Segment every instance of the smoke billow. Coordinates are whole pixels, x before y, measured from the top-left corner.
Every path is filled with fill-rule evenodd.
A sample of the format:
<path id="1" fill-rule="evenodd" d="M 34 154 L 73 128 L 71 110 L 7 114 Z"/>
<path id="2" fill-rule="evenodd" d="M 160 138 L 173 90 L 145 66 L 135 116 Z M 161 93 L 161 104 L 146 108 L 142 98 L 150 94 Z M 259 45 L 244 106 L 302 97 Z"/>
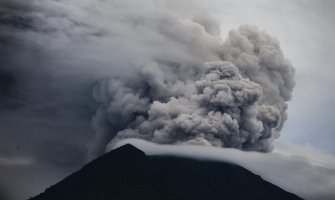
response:
<path id="1" fill-rule="evenodd" d="M 227 40 L 221 38 L 219 21 L 197 5 L 196 1 L 159 1 L 151 0 L 135 1 L 131 0 L 117 1 L 89 1 L 81 0 L 37 1 L 23 2 L 15 0 L 6 0 L 0 3 L 0 35 L 0 49 L 2 65 L 0 69 L 0 110 L 6 113 L 6 121 L 15 121 L 16 125 L 10 128 L 10 123 L 0 123 L 2 130 L 9 130 L 20 136 L 25 133 L 27 138 L 36 135 L 36 141 L 32 141 L 29 149 L 36 148 L 35 142 L 45 145 L 57 141 L 56 147 L 64 157 L 68 157 L 68 152 L 83 151 L 83 147 L 91 137 L 87 127 L 93 114 L 93 125 L 96 135 L 89 153 L 91 158 L 104 152 L 107 145 L 126 138 L 140 138 L 162 144 L 175 144 L 186 143 L 226 147 L 267 152 L 272 150 L 272 141 L 277 138 L 287 117 L 287 104 L 294 86 L 294 70 L 290 63 L 283 55 L 278 40 L 252 26 L 243 26 L 230 32 Z M 36 127 L 36 123 L 41 125 L 38 129 L 22 128 L 17 127 Z M 11 132 L 4 136 L 8 140 L 14 137 Z M 20 116 L 20 126 L 18 121 L 16 116 Z M 65 148 L 57 148 L 60 144 Z M 67 144 L 63 145 L 66 137 Z"/>
<path id="2" fill-rule="evenodd" d="M 143 48 L 149 45 L 152 50 L 148 60 L 144 63 L 131 63 L 136 66 L 131 76 L 124 78 L 109 78 L 102 81 L 96 86 L 93 92 L 94 99 L 101 104 L 93 119 L 96 135 L 95 144 L 91 150 L 92 155 L 102 153 L 108 144 L 113 145 L 117 141 L 127 138 L 139 138 L 162 144 L 175 144 L 186 143 L 243 149 L 267 152 L 272 150 L 272 141 L 279 136 L 280 131 L 287 117 L 286 111 L 287 107 L 286 101 L 290 100 L 292 90 L 294 86 L 294 70 L 289 61 L 283 56 L 279 43 L 276 39 L 252 26 L 243 26 L 236 30 L 231 31 L 227 39 L 222 41 L 218 32 L 219 24 L 214 20 L 206 15 L 198 16 L 185 16 L 179 15 L 171 17 L 171 12 L 160 14 L 159 18 L 151 16 L 142 21 L 139 17 L 137 22 L 146 28 L 150 28 L 156 34 L 161 36 L 160 40 L 169 40 L 168 46 L 156 45 L 152 46 L 152 41 L 148 41 Z M 154 27 L 146 27 L 156 23 Z"/>

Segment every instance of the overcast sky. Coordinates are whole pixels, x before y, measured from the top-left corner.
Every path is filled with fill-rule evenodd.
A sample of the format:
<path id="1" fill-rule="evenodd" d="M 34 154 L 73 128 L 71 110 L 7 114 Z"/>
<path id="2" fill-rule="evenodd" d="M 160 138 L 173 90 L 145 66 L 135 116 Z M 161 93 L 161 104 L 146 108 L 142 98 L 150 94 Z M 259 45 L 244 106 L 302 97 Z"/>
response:
<path id="1" fill-rule="evenodd" d="M 87 0 L 59 1 L 42 1 L 42 3 L 27 3 L 16 0 L 5 0 L 0 3 L 0 106 L 0 195 L 10 196 L 14 199 L 22 199 L 40 192 L 47 186 L 61 179 L 67 174 L 77 169 L 86 162 L 87 154 L 92 145 L 96 133 L 91 121 L 99 105 L 92 97 L 92 91 L 97 82 L 105 78 L 116 74 L 120 77 L 130 76 L 127 68 L 121 67 L 129 63 L 141 62 L 153 52 L 158 55 L 170 52 L 165 56 L 169 59 L 174 58 L 180 62 L 189 62 L 198 54 L 205 56 L 196 59 L 195 63 L 211 56 L 205 53 L 204 49 L 215 48 L 215 39 L 199 37 L 195 34 L 186 34 L 179 38 L 173 38 L 183 42 L 194 36 L 197 42 L 189 46 L 199 49 L 189 54 L 183 54 L 184 49 L 178 50 L 179 46 L 167 41 L 162 42 L 155 32 L 140 29 L 133 33 L 122 23 L 129 23 L 134 17 L 132 11 L 149 19 L 153 16 L 168 15 L 170 10 L 158 10 L 165 1 L 146 0 L 140 4 L 130 0 L 126 1 L 129 7 L 125 8 L 115 2 L 105 8 L 99 3 L 93 3 Z M 228 37 L 229 31 L 245 24 L 254 25 L 278 39 L 285 57 L 289 59 L 296 70 L 295 80 L 296 84 L 292 94 L 292 100 L 288 102 L 288 118 L 278 140 L 279 149 L 288 148 L 282 143 L 289 143 L 299 145 L 284 151 L 286 156 L 290 154 L 302 156 L 301 148 L 306 150 L 306 154 L 317 151 L 320 157 L 321 151 L 335 155 L 335 116 L 334 67 L 335 25 L 334 18 L 335 2 L 331 0 L 285 0 L 281 1 L 257 0 L 241 0 L 237 1 L 219 0 L 202 1 L 198 0 L 186 1 L 167 3 L 179 16 L 191 15 L 200 11 L 216 18 L 221 30 L 220 36 L 223 41 Z M 333 173 L 334 168 L 333 156 L 321 156 L 322 160 Z M 180 32 L 192 30 L 187 28 L 174 26 L 170 23 L 172 32 Z M 293 163 L 291 157 L 285 157 L 282 162 Z M 159 51 L 150 48 L 158 44 L 162 46 Z M 328 175 L 321 169 L 320 178 Z M 136 35 L 147 36 L 128 40 Z M 289 168 L 300 165 L 294 162 L 292 165 L 288 164 Z M 209 31 L 214 35 L 218 31 L 214 29 Z M 121 39 L 108 38 L 109 34 Z M 308 197 L 316 198 L 314 194 L 307 194 Z M 116 12 L 108 12 L 115 8 Z M 107 39 L 99 40 L 107 35 Z M 271 162 L 272 158 L 263 162 Z M 206 41 L 211 41 L 207 47 Z M 214 23 L 208 27 L 215 27 Z M 140 44 L 149 44 L 144 47 Z"/>

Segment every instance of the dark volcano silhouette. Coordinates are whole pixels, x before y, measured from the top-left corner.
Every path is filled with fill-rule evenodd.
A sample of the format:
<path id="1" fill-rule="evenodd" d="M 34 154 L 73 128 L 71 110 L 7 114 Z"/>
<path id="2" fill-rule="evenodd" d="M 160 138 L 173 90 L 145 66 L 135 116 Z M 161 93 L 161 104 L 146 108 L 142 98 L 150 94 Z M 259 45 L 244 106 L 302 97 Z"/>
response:
<path id="1" fill-rule="evenodd" d="M 301 199 L 299 197 L 263 180 L 262 178 L 239 166 L 223 162 L 203 161 L 171 156 L 147 156 L 140 150 L 131 145 L 127 144 L 100 157 L 86 165 L 81 169 L 48 189 L 43 193 L 30 200 L 185 200 L 239 200 L 243 199 L 272 200 L 290 200 Z"/>

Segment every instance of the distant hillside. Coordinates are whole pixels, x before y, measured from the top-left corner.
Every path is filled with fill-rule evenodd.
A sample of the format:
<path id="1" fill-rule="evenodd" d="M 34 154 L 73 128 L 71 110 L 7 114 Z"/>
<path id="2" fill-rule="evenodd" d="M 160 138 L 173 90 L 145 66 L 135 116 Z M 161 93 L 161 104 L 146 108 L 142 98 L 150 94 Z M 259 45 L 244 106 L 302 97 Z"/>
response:
<path id="1" fill-rule="evenodd" d="M 301 198 L 263 180 L 262 178 L 239 166 L 227 163 L 217 162 L 201 161 L 177 157 L 157 156 L 146 156 L 143 152 L 131 145 L 127 144 L 100 157 L 88 164 L 78 171 L 48 189 L 43 193 L 30 200 L 180 200 L 184 199 L 195 200 L 239 200 L 243 199 L 272 200 L 297 200 Z"/>

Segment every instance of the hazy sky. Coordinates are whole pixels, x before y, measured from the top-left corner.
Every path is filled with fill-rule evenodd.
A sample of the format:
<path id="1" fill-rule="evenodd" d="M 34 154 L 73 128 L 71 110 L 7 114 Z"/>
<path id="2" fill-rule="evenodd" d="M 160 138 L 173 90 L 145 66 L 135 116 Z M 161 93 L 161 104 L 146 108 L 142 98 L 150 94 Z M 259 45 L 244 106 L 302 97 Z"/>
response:
<path id="1" fill-rule="evenodd" d="M 101 2 L 93 3 L 88 0 L 25 2 L 18 0 L 5 0 L 0 2 L 0 174 L 0 195 L 8 195 L 15 199 L 22 199 L 42 191 L 46 186 L 56 182 L 86 162 L 87 154 L 92 145 L 95 131 L 90 122 L 99 105 L 92 97 L 92 90 L 100 80 L 110 76 L 131 77 L 128 73 L 129 68 L 123 66 L 137 62 L 141 63 L 153 53 L 162 60 L 175 58 L 178 62 L 197 63 L 209 57 L 204 50 L 216 48 L 215 37 L 198 37 L 200 33 L 193 34 L 188 26 L 180 27 L 169 21 L 164 21 L 163 31 L 175 41 L 188 42 L 192 50 L 184 49 L 181 45 L 161 39 L 153 26 L 154 31 L 139 28 L 134 32 L 123 23 L 136 23 L 136 12 L 146 20 L 155 15 L 158 20 L 164 20 L 158 16 L 169 15 L 169 9 L 159 9 L 166 1 L 150 0 L 140 2 L 128 0 L 126 4 L 131 6 L 124 8 L 115 1 L 105 8 L 101 6 Z M 331 0 L 285 0 L 281 1 L 269 0 L 241 0 L 237 1 L 219 0 L 191 0 L 187 1 L 170 1 L 166 6 L 174 9 L 178 16 L 185 16 L 200 12 L 206 12 L 206 16 L 213 16 L 220 25 L 222 41 L 228 37 L 229 31 L 245 24 L 254 25 L 278 39 L 284 54 L 296 69 L 296 85 L 293 91 L 292 100 L 288 102 L 288 117 L 278 141 L 282 143 L 300 144 L 299 148 L 306 148 L 306 153 L 320 150 L 335 155 L 335 115 L 335 93 L 332 89 L 335 85 L 334 72 L 335 53 L 334 48 L 335 23 L 334 18 L 335 2 Z M 218 32 L 215 28 L 217 24 L 208 23 L 209 32 L 214 35 Z M 333 164 L 333 157 L 324 156 L 322 161 Z M 187 33 L 175 38 L 176 32 Z M 161 44 L 160 51 L 151 48 Z M 291 162 L 291 158 L 284 158 L 283 162 Z M 292 156 L 298 152 L 292 148 Z M 189 38 L 197 39 L 193 44 Z M 334 171 L 334 165 L 328 168 Z M 116 12 L 108 12 L 115 8 Z"/>

